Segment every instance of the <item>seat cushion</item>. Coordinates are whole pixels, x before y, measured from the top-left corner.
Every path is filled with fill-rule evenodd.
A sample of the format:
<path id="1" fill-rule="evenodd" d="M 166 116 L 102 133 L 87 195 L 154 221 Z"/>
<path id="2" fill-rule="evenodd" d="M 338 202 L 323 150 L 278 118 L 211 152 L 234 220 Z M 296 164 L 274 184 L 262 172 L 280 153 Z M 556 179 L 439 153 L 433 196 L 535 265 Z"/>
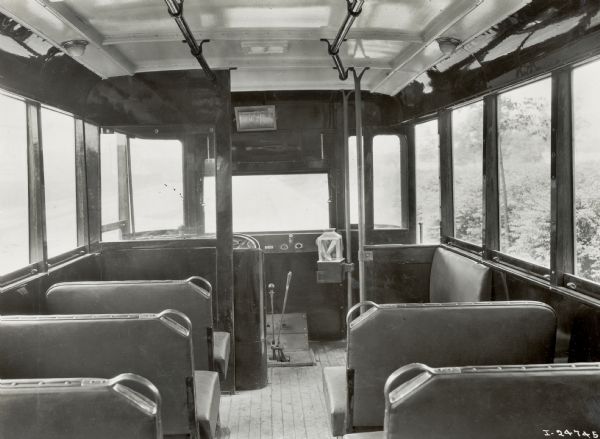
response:
<path id="1" fill-rule="evenodd" d="M 460 302 L 475 302 L 491 300 L 491 270 L 485 266 L 451 251 L 441 248 L 437 248 L 434 254 L 430 277 L 430 303 Z"/>
<path id="2" fill-rule="evenodd" d="M 337 366 L 333 367 L 325 367 L 323 370 L 323 385 L 325 396 L 325 400 L 330 420 L 331 431 L 333 436 L 342 436 L 345 432 L 345 426 L 347 406 L 347 393 L 346 370 L 345 366 Z"/>
<path id="3" fill-rule="evenodd" d="M 219 415 L 220 393 L 220 387 L 218 373 L 209 371 L 195 371 L 194 376 L 195 411 L 198 428 L 201 438 L 211 439 L 216 438 L 216 432 L 218 424 Z"/>
<path id="4" fill-rule="evenodd" d="M 213 357 L 216 370 L 219 374 L 221 380 L 225 381 L 227 374 L 230 352 L 230 334 L 227 332 L 215 331 L 213 334 Z"/>

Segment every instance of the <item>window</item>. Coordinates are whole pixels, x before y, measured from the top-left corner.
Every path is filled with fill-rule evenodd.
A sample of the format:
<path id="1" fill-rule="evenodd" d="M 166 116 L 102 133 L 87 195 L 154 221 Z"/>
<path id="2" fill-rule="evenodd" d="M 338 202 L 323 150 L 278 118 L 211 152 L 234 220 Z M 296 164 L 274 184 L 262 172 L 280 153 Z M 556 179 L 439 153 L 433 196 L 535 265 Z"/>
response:
<path id="1" fill-rule="evenodd" d="M 320 230 L 329 227 L 329 198 L 327 174 L 323 173 L 315 174 L 256 175 L 250 176 L 233 176 L 233 229 L 237 232 L 276 231 L 299 230 Z"/>
<path id="2" fill-rule="evenodd" d="M 483 102 L 481 101 L 457 109 L 452 112 L 453 181 L 454 217 L 454 236 L 458 239 L 477 245 L 482 245 L 483 192 Z"/>
<path id="3" fill-rule="evenodd" d="M 26 107 L 24 101 L 0 94 L 0 240 L 0 276 L 29 265 L 28 193 L 27 138 Z"/>
<path id="4" fill-rule="evenodd" d="M 600 85 L 598 81 L 600 74 L 600 62 L 594 62 L 577 68 L 573 72 L 574 148 L 575 222 L 576 248 L 576 258 L 575 271 L 578 276 L 600 283 L 600 130 L 598 126 L 598 102 L 600 98 Z"/>
<path id="5" fill-rule="evenodd" d="M 174 140 L 160 140 L 130 139 L 132 186 L 132 196 L 135 231 L 156 231 L 180 229 L 183 225 L 183 170 L 182 145 L 180 141 Z"/>
<path id="6" fill-rule="evenodd" d="M 415 166 L 416 178 L 417 223 L 418 243 L 440 243 L 440 170 L 438 124 L 437 119 L 415 125 L 415 152 L 416 162 Z"/>
<path id="7" fill-rule="evenodd" d="M 376 229 L 403 228 L 403 194 L 405 190 L 402 179 L 404 173 L 402 169 L 404 165 L 402 158 L 402 152 L 400 138 L 396 135 L 376 135 L 373 140 L 373 183 L 374 223 Z"/>
<path id="8" fill-rule="evenodd" d="M 107 225 L 119 221 L 119 186 L 117 133 L 108 134 L 102 133 L 100 139 L 101 177 L 101 207 L 102 225 Z M 102 239 L 105 240 L 110 237 L 118 239 L 119 234 L 109 232 L 102 233 Z"/>
<path id="9" fill-rule="evenodd" d="M 498 162 L 500 221 L 500 251 L 523 260 L 548 267 L 550 260 L 550 197 L 551 193 L 550 164 L 551 147 L 550 141 L 551 99 L 551 79 L 545 79 L 499 95 L 498 126 L 499 141 Z"/>
<path id="10" fill-rule="evenodd" d="M 48 108 L 42 107 L 41 112 L 41 133 L 43 149 L 45 194 L 47 242 L 48 256 L 53 257 L 77 248 L 77 213 L 76 190 L 75 155 L 75 130 L 74 117 Z"/>

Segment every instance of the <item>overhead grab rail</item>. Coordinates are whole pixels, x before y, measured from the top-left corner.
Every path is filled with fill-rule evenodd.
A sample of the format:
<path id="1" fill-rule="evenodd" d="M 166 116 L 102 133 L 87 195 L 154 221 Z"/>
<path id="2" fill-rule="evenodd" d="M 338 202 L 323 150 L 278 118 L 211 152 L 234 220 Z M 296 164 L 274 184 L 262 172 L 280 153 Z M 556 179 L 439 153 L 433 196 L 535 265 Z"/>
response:
<path id="1" fill-rule="evenodd" d="M 333 42 L 330 43 L 328 39 L 320 39 L 328 44 L 328 52 L 335 64 L 335 68 L 338 72 L 340 80 L 346 80 L 348 77 L 348 73 L 349 69 L 345 69 L 341 59 L 339 56 L 339 50 L 356 18 L 361 14 L 364 0 L 346 0 L 347 6 L 347 14 Z"/>
<path id="2" fill-rule="evenodd" d="M 169 13 L 174 19 L 181 31 L 190 49 L 192 54 L 197 60 L 205 73 L 211 81 L 216 81 L 216 76 L 204 58 L 202 48 L 203 44 L 211 41 L 207 39 L 201 40 L 199 44 L 198 44 L 183 15 L 183 4 L 184 0 L 165 0 Z"/>

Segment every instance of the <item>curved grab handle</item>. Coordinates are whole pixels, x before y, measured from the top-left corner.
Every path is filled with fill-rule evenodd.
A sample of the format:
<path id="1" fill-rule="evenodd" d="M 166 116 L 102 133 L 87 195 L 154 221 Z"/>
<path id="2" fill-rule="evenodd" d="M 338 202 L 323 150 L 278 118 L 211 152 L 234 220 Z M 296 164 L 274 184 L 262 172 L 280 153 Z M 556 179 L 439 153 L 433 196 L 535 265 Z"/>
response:
<path id="1" fill-rule="evenodd" d="M 179 311 L 171 309 L 168 309 L 163 311 L 157 315 L 160 320 L 168 326 L 185 337 L 190 337 L 192 330 L 192 324 L 189 318 L 183 313 Z M 180 321 L 172 318 L 177 317 Z"/>
<path id="2" fill-rule="evenodd" d="M 187 279 L 186 278 L 186 282 L 189 282 L 193 284 L 197 281 L 204 285 L 206 290 L 211 294 L 212 294 L 212 286 L 210 282 L 204 278 L 200 276 L 192 276 Z"/>
<path id="3" fill-rule="evenodd" d="M 349 325 L 352 320 L 352 316 L 356 311 L 357 310 L 363 307 L 371 307 L 380 308 L 380 305 L 379 305 L 372 301 L 364 301 L 358 303 L 351 307 L 347 314 L 346 321 L 347 325 Z"/>
<path id="4" fill-rule="evenodd" d="M 162 399 L 158 388 L 149 380 L 139 375 L 131 373 L 123 373 L 107 381 L 109 385 L 129 399 L 133 404 L 155 416 L 156 421 L 157 439 L 163 437 L 162 424 Z M 139 396 L 131 393 L 132 389 L 127 388 L 127 391 L 118 387 L 126 383 L 134 383 L 136 386 L 135 390 L 138 394 L 141 389 L 145 390 L 143 396 L 149 399 L 154 403 L 154 407 L 149 406 L 145 401 L 140 400 Z"/>
<path id="5" fill-rule="evenodd" d="M 124 373 L 119 375 L 108 380 L 108 383 L 110 386 L 114 386 L 118 384 L 123 384 L 129 382 L 135 383 L 136 384 L 147 391 L 147 394 L 144 395 L 153 401 L 156 405 L 159 411 L 162 401 L 160 393 L 157 387 L 149 380 L 139 375 L 131 373 Z"/>
<path id="6" fill-rule="evenodd" d="M 427 372 L 431 374 L 435 374 L 435 371 L 427 365 L 420 363 L 413 363 L 404 366 L 398 369 L 391 374 L 386 381 L 384 388 L 384 394 L 387 401 L 389 395 L 392 390 L 400 384 L 402 378 L 407 374 L 411 372 Z M 414 373 L 411 378 L 415 376 Z"/>

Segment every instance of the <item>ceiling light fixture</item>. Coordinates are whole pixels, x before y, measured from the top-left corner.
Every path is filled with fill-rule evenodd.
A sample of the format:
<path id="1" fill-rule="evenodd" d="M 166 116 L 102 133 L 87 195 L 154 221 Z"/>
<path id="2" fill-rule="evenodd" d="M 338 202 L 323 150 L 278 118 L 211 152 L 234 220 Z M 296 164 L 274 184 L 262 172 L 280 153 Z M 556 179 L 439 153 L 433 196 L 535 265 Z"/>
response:
<path id="1" fill-rule="evenodd" d="M 436 40 L 438 44 L 440 50 L 445 56 L 449 56 L 453 54 L 461 43 L 461 40 L 451 37 L 441 37 Z"/>
<path id="2" fill-rule="evenodd" d="M 283 54 L 288 51 L 288 40 L 280 40 L 276 41 L 241 41 L 241 47 L 246 55 L 260 55 Z"/>
<path id="3" fill-rule="evenodd" d="M 61 45 L 65 50 L 70 57 L 79 57 L 83 55 L 89 42 L 87 40 L 83 40 L 72 40 L 66 41 L 61 43 Z"/>

